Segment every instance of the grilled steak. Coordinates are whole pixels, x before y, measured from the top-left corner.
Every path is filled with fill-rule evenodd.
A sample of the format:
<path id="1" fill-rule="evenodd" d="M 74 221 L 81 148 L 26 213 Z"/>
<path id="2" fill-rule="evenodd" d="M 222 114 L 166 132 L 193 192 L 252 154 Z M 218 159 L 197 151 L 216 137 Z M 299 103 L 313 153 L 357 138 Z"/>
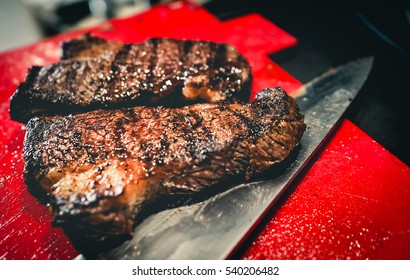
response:
<path id="1" fill-rule="evenodd" d="M 146 203 L 157 197 L 177 193 L 193 194 L 205 189 L 250 179 L 285 159 L 298 144 L 305 128 L 303 117 L 299 112 L 294 100 L 279 88 L 262 90 L 251 104 L 196 104 L 180 108 L 150 107 L 141 106 L 132 108 L 113 110 L 99 110 L 81 114 L 65 116 L 45 116 L 32 118 L 27 125 L 27 132 L 24 144 L 25 176 L 27 184 L 32 188 L 41 187 L 49 196 L 55 223 L 59 225 L 74 228 L 83 235 L 97 239 L 132 232 L 136 215 Z"/>
<path id="2" fill-rule="evenodd" d="M 97 109 L 112 109 L 129 107 L 137 105 L 163 105 L 169 107 L 175 107 L 203 101 L 208 102 L 248 100 L 252 76 L 249 64 L 232 46 L 203 41 L 195 41 L 164 39 L 150 39 L 140 44 L 124 44 L 104 41 L 104 39 L 87 36 L 63 44 L 63 61 L 43 67 L 33 66 L 12 97 L 10 107 L 10 115 L 13 120 L 27 122 L 32 116 L 76 113 Z"/>

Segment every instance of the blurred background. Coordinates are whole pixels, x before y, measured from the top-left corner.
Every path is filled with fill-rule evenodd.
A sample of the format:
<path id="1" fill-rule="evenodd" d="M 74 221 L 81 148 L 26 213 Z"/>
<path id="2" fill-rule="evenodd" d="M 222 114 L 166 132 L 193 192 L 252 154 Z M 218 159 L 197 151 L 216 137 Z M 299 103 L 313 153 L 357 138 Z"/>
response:
<path id="1" fill-rule="evenodd" d="M 0 51 L 36 41 L 42 38 L 74 29 L 92 26 L 112 17 L 120 18 L 144 11 L 152 5 L 160 3 L 178 2 L 171 0 L 0 0 Z M 334 3 L 332 10 L 355 10 L 357 18 L 381 39 L 400 51 L 409 53 L 410 47 L 410 33 L 405 33 L 404 29 L 410 29 L 410 8 L 406 1 L 397 0 L 383 1 L 343 1 L 343 3 Z M 286 1 L 282 0 L 270 1 L 241 1 L 225 0 L 221 1 L 209 0 L 189 0 L 191 2 L 203 5 L 207 8 L 213 10 L 219 18 L 227 18 L 246 13 L 261 7 L 265 7 L 274 15 L 276 10 L 289 12 L 298 7 L 308 8 L 305 12 L 312 10 L 320 11 L 325 7 L 314 2 L 306 4 L 302 1 Z M 285 11 L 283 7 L 292 7 Z"/>
<path id="2" fill-rule="evenodd" d="M 35 42 L 44 37 L 51 36 L 63 32 L 79 28 L 89 27 L 95 25 L 104 20 L 115 17 L 117 18 L 126 17 L 136 13 L 141 12 L 147 9 L 152 5 L 159 3 L 173 2 L 172 1 L 148 0 L 0 0 L 0 52 L 20 46 Z M 204 0 L 194 0 L 195 3 L 202 4 L 210 1 Z"/>

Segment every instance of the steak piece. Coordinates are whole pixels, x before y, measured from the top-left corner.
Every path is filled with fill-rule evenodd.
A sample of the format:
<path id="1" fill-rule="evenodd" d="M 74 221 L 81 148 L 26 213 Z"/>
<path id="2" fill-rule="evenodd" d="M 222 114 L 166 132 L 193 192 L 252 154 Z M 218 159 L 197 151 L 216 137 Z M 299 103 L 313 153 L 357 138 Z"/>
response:
<path id="1" fill-rule="evenodd" d="M 63 60 L 57 63 L 41 67 L 36 65 L 30 69 L 24 81 L 19 86 L 11 99 L 10 110 L 11 119 L 24 123 L 34 116 L 55 114 L 62 115 L 99 109 L 116 109 L 139 105 L 177 107 L 199 102 L 238 101 L 245 101 L 249 99 L 252 76 L 250 66 L 244 57 L 237 52 L 235 48 L 226 44 L 218 44 L 213 42 L 164 39 L 150 39 L 140 44 L 123 44 L 87 36 L 63 44 Z"/>
<path id="2" fill-rule="evenodd" d="M 196 104 L 180 108 L 150 107 L 142 106 L 118 110 L 99 110 L 76 115 L 35 117 L 28 122 L 26 138 L 24 142 L 25 180 L 32 191 L 39 187 L 49 196 L 55 224 L 79 232 L 84 236 L 98 240 L 121 234 L 130 234 L 133 230 L 136 215 L 146 203 L 157 197 L 171 195 L 177 193 L 194 194 L 200 191 L 249 180 L 284 160 L 297 145 L 305 129 L 305 124 L 294 100 L 279 88 L 262 90 L 251 104 Z"/>

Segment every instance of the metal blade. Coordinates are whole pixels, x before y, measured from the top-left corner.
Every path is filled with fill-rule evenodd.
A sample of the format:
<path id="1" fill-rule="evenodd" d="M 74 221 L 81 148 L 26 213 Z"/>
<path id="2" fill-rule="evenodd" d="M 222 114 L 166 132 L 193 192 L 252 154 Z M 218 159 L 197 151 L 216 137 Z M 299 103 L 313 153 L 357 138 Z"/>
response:
<path id="1" fill-rule="evenodd" d="M 273 179 L 243 184 L 215 196 L 205 201 L 191 205 L 163 211 L 147 218 L 135 229 L 133 239 L 108 252 L 103 253 L 100 257 L 112 259 L 227 259 L 254 227 L 273 205 L 286 188 L 303 168 L 343 114 L 365 81 L 369 73 L 373 62 L 373 58 L 365 58 L 347 64 L 330 71 L 306 84 L 298 93 L 298 103 L 305 118 L 307 129 L 301 141 L 301 147 L 294 160 L 286 167 L 285 171 Z"/>
<path id="2" fill-rule="evenodd" d="M 372 56 L 347 63 L 334 69 L 332 69 L 317 77 L 303 86 L 294 93 L 292 95 L 296 100 L 299 107 L 300 111 L 305 113 L 309 112 L 310 108 L 316 104 L 331 93 L 342 90 L 351 94 L 356 95 L 356 94 L 365 82 L 372 67 L 373 61 Z M 333 103 L 337 105 L 337 102 L 333 101 L 329 105 Z"/>

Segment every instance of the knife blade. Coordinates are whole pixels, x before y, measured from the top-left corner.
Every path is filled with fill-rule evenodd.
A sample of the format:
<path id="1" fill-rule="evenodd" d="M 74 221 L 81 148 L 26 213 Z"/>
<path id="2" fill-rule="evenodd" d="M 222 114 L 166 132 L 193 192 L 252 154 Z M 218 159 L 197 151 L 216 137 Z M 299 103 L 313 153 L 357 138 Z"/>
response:
<path id="1" fill-rule="evenodd" d="M 99 257 L 109 259 L 225 259 L 230 257 L 261 219 L 278 200 L 280 196 L 304 168 L 336 125 L 365 82 L 372 68 L 373 58 L 369 57 L 354 61 L 330 70 L 303 86 L 293 94 L 296 99 L 301 112 L 305 114 L 306 131 L 301 141 L 301 147 L 294 159 L 285 169 L 282 173 L 270 179 L 239 185 L 199 203 L 166 210 L 150 216 L 136 227 L 132 239 L 109 251 L 102 253 Z"/>

